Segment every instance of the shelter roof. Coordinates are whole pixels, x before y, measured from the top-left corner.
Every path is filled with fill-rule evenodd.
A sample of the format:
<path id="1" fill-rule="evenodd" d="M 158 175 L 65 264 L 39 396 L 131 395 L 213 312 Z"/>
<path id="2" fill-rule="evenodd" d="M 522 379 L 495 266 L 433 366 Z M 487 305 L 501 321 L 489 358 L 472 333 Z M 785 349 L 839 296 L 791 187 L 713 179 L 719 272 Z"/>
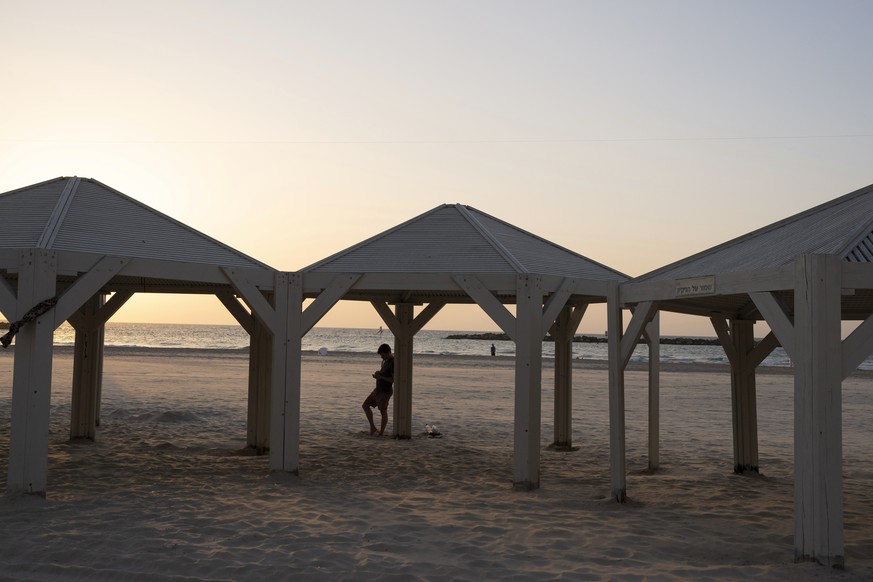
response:
<path id="1" fill-rule="evenodd" d="M 83 252 L 96 254 L 247 268 L 266 269 L 270 267 L 227 246 L 95 180 L 75 177 L 61 177 L 6 193 L 0 194 L 0 249 L 33 248 L 61 251 Z"/>
<path id="2" fill-rule="evenodd" d="M 628 276 L 471 207 L 459 204 L 444 204 L 303 269 L 303 273 L 465 273 L 515 275 L 528 274 L 567 277 L 598 281 L 627 280 Z"/>
<path id="3" fill-rule="evenodd" d="M 631 304 L 646 300 L 659 300 L 659 309 L 699 315 L 722 315 L 747 319 L 763 319 L 761 314 L 747 293 L 766 290 L 774 292 L 787 312 L 792 313 L 794 280 L 790 270 L 795 258 L 805 254 L 821 254 L 836 255 L 845 263 L 873 263 L 873 184 L 648 273 L 631 281 L 622 291 L 623 300 Z M 856 289 L 842 298 L 842 319 L 865 319 L 873 310 L 873 290 Z M 714 286 L 711 293 L 704 293 L 698 296 L 680 296 L 678 292 L 688 280 L 711 280 Z"/>
<path id="4" fill-rule="evenodd" d="M 804 254 L 835 254 L 849 262 L 873 262 L 873 185 L 871 185 L 716 246 L 638 277 L 634 282 L 669 280 L 781 267 L 790 263 L 798 256 Z"/>

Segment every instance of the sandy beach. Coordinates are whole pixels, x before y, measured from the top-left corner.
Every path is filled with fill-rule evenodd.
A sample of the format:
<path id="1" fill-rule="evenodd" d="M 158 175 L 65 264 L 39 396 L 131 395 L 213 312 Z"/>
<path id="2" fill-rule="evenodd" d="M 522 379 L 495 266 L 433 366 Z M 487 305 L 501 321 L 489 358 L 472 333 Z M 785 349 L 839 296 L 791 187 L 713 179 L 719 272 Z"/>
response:
<path id="1" fill-rule="evenodd" d="M 574 374 L 574 446 L 572 453 L 548 449 L 553 436 L 552 368 L 547 360 L 544 373 L 541 489 L 531 492 L 512 490 L 513 362 L 510 358 L 416 356 L 413 428 L 421 431 L 409 441 L 369 437 L 360 404 L 370 389 L 377 357 L 351 354 L 306 355 L 303 367 L 300 475 L 269 474 L 267 458 L 245 451 L 247 359 L 177 354 L 172 357 L 108 353 L 105 362 L 102 420 L 97 443 L 68 441 L 72 356 L 61 353 L 54 358 L 48 497 L 4 497 L 0 503 L 0 580 L 613 580 L 870 580 L 873 576 L 873 375 L 858 372 L 843 383 L 845 572 L 793 561 L 792 376 L 785 371 L 766 371 L 757 378 L 761 475 L 741 477 L 732 473 L 730 378 L 724 367 L 676 364 L 661 375 L 661 471 L 646 472 L 646 375 L 641 369 L 627 372 L 628 504 L 610 501 L 606 366 L 577 362 Z M 4 490 L 7 466 L 13 353 L 0 352 L 0 469 Z M 425 424 L 437 424 L 442 438 L 427 438 Z"/>

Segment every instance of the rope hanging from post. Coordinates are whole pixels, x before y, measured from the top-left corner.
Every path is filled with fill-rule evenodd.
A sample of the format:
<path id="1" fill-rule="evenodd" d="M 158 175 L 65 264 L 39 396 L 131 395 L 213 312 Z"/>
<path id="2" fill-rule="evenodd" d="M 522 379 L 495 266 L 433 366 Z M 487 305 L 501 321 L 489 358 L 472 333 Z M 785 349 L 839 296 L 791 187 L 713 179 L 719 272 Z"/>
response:
<path id="1" fill-rule="evenodd" d="M 45 300 L 37 304 L 33 307 L 19 320 L 11 324 L 8 332 L 0 338 L 3 348 L 7 348 L 11 344 L 14 337 L 17 334 L 21 327 L 43 315 L 57 304 L 57 297 Z"/>

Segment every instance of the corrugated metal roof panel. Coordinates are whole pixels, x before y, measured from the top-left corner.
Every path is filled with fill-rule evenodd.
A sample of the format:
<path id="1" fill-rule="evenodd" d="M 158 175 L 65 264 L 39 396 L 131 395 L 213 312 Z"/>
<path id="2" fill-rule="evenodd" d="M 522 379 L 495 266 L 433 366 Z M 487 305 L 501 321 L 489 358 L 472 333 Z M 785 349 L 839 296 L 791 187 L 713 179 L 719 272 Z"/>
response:
<path id="1" fill-rule="evenodd" d="M 60 178 L 0 195 L 0 248 L 35 248 L 41 245 L 48 249 L 231 267 L 267 269 L 271 268 L 95 180 L 74 178 Z M 61 201 L 61 195 L 67 186 L 71 187 Z"/>
<path id="2" fill-rule="evenodd" d="M 624 276 L 619 273 L 493 217 L 469 207 L 447 204 L 436 208 L 306 268 L 304 272 L 447 273 L 516 274 L 525 273 L 584 278 L 595 280 L 625 280 Z"/>
<path id="3" fill-rule="evenodd" d="M 304 269 L 317 272 L 371 272 L 394 273 L 408 272 L 421 273 L 450 272 L 515 273 L 516 269 L 451 205 L 444 205 Z"/>
<path id="4" fill-rule="evenodd" d="M 56 179 L 2 194 L 0 194 L 0 248 L 35 248 L 42 235 L 66 183 L 65 179 Z"/>
<path id="5" fill-rule="evenodd" d="M 260 263 L 179 222 L 95 181 L 82 180 L 56 236 L 52 249 L 88 252 L 121 256 L 234 267 L 264 267 Z"/>
<path id="6" fill-rule="evenodd" d="M 471 212 L 503 248 L 507 250 L 524 268 L 525 272 L 544 275 L 553 275 L 598 281 L 619 280 L 627 280 L 626 276 L 619 272 L 496 218 L 473 208 L 467 207 Z"/>
<path id="7" fill-rule="evenodd" d="M 668 280 L 710 275 L 714 274 L 780 267 L 790 263 L 796 256 L 804 254 L 843 254 L 848 245 L 857 240 L 857 233 L 863 229 L 870 230 L 870 224 L 873 220 L 873 186 L 869 186 L 717 246 L 642 276 L 636 280 Z"/>

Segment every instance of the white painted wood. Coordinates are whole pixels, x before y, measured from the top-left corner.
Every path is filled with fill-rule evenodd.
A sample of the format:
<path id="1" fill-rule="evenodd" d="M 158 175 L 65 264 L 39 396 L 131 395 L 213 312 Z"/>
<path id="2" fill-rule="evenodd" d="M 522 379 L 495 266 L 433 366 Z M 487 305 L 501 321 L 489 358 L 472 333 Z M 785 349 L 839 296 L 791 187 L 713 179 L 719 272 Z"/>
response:
<path id="1" fill-rule="evenodd" d="M 281 328 L 281 322 L 277 320 L 277 315 L 275 309 L 269 303 L 264 296 L 262 291 L 245 278 L 244 274 L 235 269 L 222 268 L 221 270 L 251 310 L 253 315 L 260 318 L 262 323 L 275 335 L 276 331 Z M 274 289 L 274 284 L 269 287 Z"/>
<path id="2" fill-rule="evenodd" d="M 98 319 L 98 314 L 103 301 L 103 295 L 98 293 L 82 305 L 77 312 L 80 323 L 75 329 L 74 356 L 71 407 L 70 439 L 79 439 L 96 440 L 97 418 L 100 378 L 101 374 L 102 344 L 103 334 L 99 333 L 102 325 L 93 321 Z"/>
<path id="3" fill-rule="evenodd" d="M 113 277 L 121 273 L 125 265 L 129 263 L 129 259 L 112 257 L 105 257 L 94 267 L 86 273 L 77 278 L 76 282 L 66 289 L 58 299 L 58 302 L 54 309 L 54 326 L 58 327 L 91 298 Z"/>
<path id="4" fill-rule="evenodd" d="M 555 340 L 555 386 L 554 418 L 555 436 L 552 446 L 558 450 L 573 450 L 572 439 L 573 345 L 573 338 L 589 305 L 581 304 L 576 306 L 565 305 L 551 326 L 549 332 Z M 544 315 L 544 320 L 550 316 Z"/>
<path id="5" fill-rule="evenodd" d="M 154 259 L 132 258 L 125 270 L 125 275 L 137 277 L 195 282 L 203 284 L 213 283 L 220 284 L 227 284 L 227 277 L 223 274 L 225 270 L 229 269 L 235 272 L 237 276 L 246 280 L 251 284 L 266 290 L 272 290 L 273 281 L 272 272 L 266 269 L 250 269 L 239 267 L 230 268 L 213 265 L 166 261 Z"/>
<path id="6" fill-rule="evenodd" d="M 612 282 L 609 287 L 607 297 L 608 365 L 610 436 L 610 462 L 612 498 L 620 503 L 626 501 L 626 475 L 624 374 L 625 364 L 621 355 L 622 350 L 621 345 L 623 329 L 622 313 L 618 282 Z"/>
<path id="7" fill-rule="evenodd" d="M 93 341 L 97 354 L 95 358 L 97 373 L 94 423 L 96 427 L 100 426 L 102 395 L 102 388 L 104 353 L 105 324 L 135 293 L 131 291 L 121 291 L 112 294 L 107 300 L 101 292 L 102 304 L 94 314 L 86 318 L 77 313 L 72 314 L 68 319 L 69 324 L 78 332 L 86 333 L 97 338 Z"/>
<path id="8" fill-rule="evenodd" d="M 873 289 L 873 264 L 869 263 L 842 263 L 841 287 L 845 289 Z"/>
<path id="9" fill-rule="evenodd" d="M 542 326 L 543 294 L 538 277 L 519 274 L 517 293 L 517 326 L 514 334 L 516 345 L 515 372 L 515 396 L 514 459 L 513 482 L 515 488 L 529 490 L 539 488 L 539 477 L 541 421 Z"/>
<path id="10" fill-rule="evenodd" d="M 303 312 L 301 322 L 302 327 L 300 337 L 306 334 L 349 290 L 360 278 L 361 274 L 344 274 L 336 277 Z"/>
<path id="11" fill-rule="evenodd" d="M 546 301 L 543 311 L 543 328 L 540 335 L 544 337 L 551 327 L 553 322 L 555 322 L 558 315 L 564 308 L 573 291 L 574 283 L 573 279 L 566 279 L 558 290 L 550 295 Z"/>
<path id="12" fill-rule="evenodd" d="M 728 360 L 732 367 L 736 367 L 740 365 L 740 358 L 733 346 L 733 341 L 730 334 L 730 330 L 728 322 L 724 318 L 718 317 L 711 317 L 710 320 Z"/>
<path id="13" fill-rule="evenodd" d="M 629 361 L 645 328 L 656 314 L 658 309 L 658 302 L 645 301 L 638 304 L 634 310 L 631 321 L 621 337 L 621 365 L 622 369 L 626 368 Z"/>
<path id="14" fill-rule="evenodd" d="M 457 273 L 453 275 L 442 273 L 382 273 L 366 272 L 351 290 L 364 292 L 376 290 L 387 292 L 421 291 L 446 292 L 458 292 L 463 290 L 456 281 L 456 276 L 472 276 L 493 293 L 514 296 L 516 275 L 493 273 Z M 590 296 L 592 301 L 605 296 L 606 282 L 576 279 L 569 279 L 572 283 L 573 294 Z M 312 272 L 306 271 L 304 294 L 308 296 L 318 293 L 336 277 L 338 273 L 328 272 Z M 550 293 L 557 291 L 567 279 L 556 275 L 542 275 L 543 290 Z"/>
<path id="15" fill-rule="evenodd" d="M 751 298 L 770 327 L 775 334 L 784 350 L 790 358 L 794 359 L 794 346 L 795 338 L 794 325 L 783 307 L 778 300 L 772 293 L 762 292 L 754 292 L 749 294 Z"/>
<path id="16" fill-rule="evenodd" d="M 228 311 L 240 325 L 251 337 L 255 332 L 255 320 L 246 308 L 239 302 L 234 294 L 229 291 L 225 290 L 217 293 L 215 295 Z"/>
<path id="17" fill-rule="evenodd" d="M 731 362 L 731 387 L 734 465 L 734 472 L 740 474 L 748 471 L 759 472 L 755 370 L 750 357 L 754 348 L 754 322 L 747 320 L 730 320 L 730 341 L 737 357 L 735 363 Z"/>
<path id="18" fill-rule="evenodd" d="M 17 303 L 16 294 L 5 278 L 0 277 L 0 311 L 6 318 L 10 322 L 18 320 L 18 314 L 16 313 Z"/>
<path id="19" fill-rule="evenodd" d="M 648 375 L 648 399 L 649 403 L 648 410 L 648 468 L 651 473 L 659 470 L 659 446 L 660 418 L 659 414 L 660 404 L 660 319 L 657 310 L 644 330 L 644 336 L 648 345 L 649 352 Z"/>
<path id="20" fill-rule="evenodd" d="M 575 329 L 571 330 L 573 310 L 572 306 L 565 305 L 556 317 L 550 331 L 554 339 L 555 362 L 554 381 L 554 439 L 552 446 L 559 450 L 572 450 L 572 340 Z M 544 315 L 544 320 L 550 316 Z"/>
<path id="21" fill-rule="evenodd" d="M 401 324 L 398 318 L 386 303 L 381 301 L 371 301 L 371 303 L 389 330 L 395 337 L 401 333 Z"/>
<path id="22" fill-rule="evenodd" d="M 791 289 L 793 284 L 793 270 L 790 266 L 733 273 L 723 273 L 715 275 L 716 279 L 715 286 L 718 294 L 723 295 Z M 634 304 L 646 301 L 664 301 L 676 298 L 676 279 L 651 281 L 631 282 L 622 285 L 621 298 L 624 303 Z"/>
<path id="23" fill-rule="evenodd" d="M 430 273 L 426 274 L 408 273 L 366 273 L 354 288 L 371 290 L 376 289 L 392 291 L 406 291 L 412 289 L 429 289 L 439 291 L 458 290 L 457 275 L 439 274 Z M 506 274 L 478 273 L 468 273 L 460 275 L 474 277 L 486 288 L 496 293 L 503 292 L 509 295 L 514 295 L 516 275 Z"/>
<path id="24" fill-rule="evenodd" d="M 842 348 L 842 356 L 841 377 L 844 379 L 857 369 L 860 365 L 873 351 L 873 316 L 870 316 L 863 322 L 843 341 Z"/>
<path id="25" fill-rule="evenodd" d="M 248 447 L 255 449 L 257 454 L 263 454 L 270 450 L 270 428 L 271 424 L 270 409 L 272 371 L 273 339 L 271 332 L 256 318 L 252 318 L 252 330 L 250 334 L 250 345 L 248 391 L 247 426 L 246 438 Z"/>
<path id="26" fill-rule="evenodd" d="M 62 221 L 66 214 L 81 180 L 80 178 L 74 177 L 67 181 L 49 218 L 39 240 L 36 245 L 36 248 L 45 249 L 49 249 L 54 241 L 60 228 Z"/>
<path id="27" fill-rule="evenodd" d="M 797 281 L 795 289 L 795 317 L 796 343 L 793 357 L 795 369 L 795 557 L 799 560 L 813 560 L 835 567 L 842 567 L 844 562 L 843 531 L 841 389 L 842 359 L 840 352 L 840 314 L 841 296 L 840 263 L 838 257 L 831 255 L 801 255 L 795 262 Z"/>
<path id="28" fill-rule="evenodd" d="M 275 285 L 275 315 L 276 326 L 273 330 L 271 396 L 270 463 L 272 469 L 297 474 L 299 470 L 301 366 L 303 326 L 301 309 L 303 300 L 301 274 L 277 273 Z"/>
<path id="29" fill-rule="evenodd" d="M 395 305 L 396 314 L 395 318 L 398 323 L 394 341 L 394 352 L 395 356 L 393 409 L 394 421 L 393 429 L 395 438 L 404 439 L 410 439 L 412 435 L 413 368 L 414 320 L 414 305 L 406 303 Z"/>
<path id="30" fill-rule="evenodd" d="M 420 313 L 415 317 L 413 327 L 414 333 L 416 333 L 422 329 L 446 304 L 444 301 L 442 302 L 433 302 L 424 307 Z"/>
<path id="31" fill-rule="evenodd" d="M 779 341 L 775 334 L 771 331 L 755 346 L 749 357 L 748 365 L 754 368 L 756 368 L 771 354 L 776 347 L 779 347 Z"/>
<path id="32" fill-rule="evenodd" d="M 356 282 L 356 288 L 363 289 L 390 291 L 404 291 L 412 289 L 424 289 L 436 291 L 462 291 L 450 275 L 439 273 L 366 273 L 361 279 Z M 327 272 L 305 272 L 304 287 L 304 294 L 308 296 L 319 293 L 332 282 L 341 273 Z M 514 277 L 506 275 L 505 280 L 514 281 Z"/>
<path id="33" fill-rule="evenodd" d="M 53 313 L 49 312 L 22 327 L 15 338 L 15 351 L 7 487 L 7 492 L 12 494 L 23 493 L 46 495 L 48 444 L 51 390 L 53 333 Z M 55 252 L 33 249 L 20 254 L 17 300 L 18 304 L 17 313 L 23 315 L 37 303 L 54 297 L 56 291 L 56 272 L 57 266 Z"/>
<path id="34" fill-rule="evenodd" d="M 100 325 L 104 324 L 135 294 L 132 292 L 115 292 L 105 300 L 105 302 L 101 307 L 97 314 L 98 320 Z"/>
<path id="35" fill-rule="evenodd" d="M 583 279 L 571 279 L 573 282 L 572 290 L 574 295 L 578 295 L 587 296 L 586 300 L 593 302 L 605 302 L 605 298 L 607 290 L 607 281 L 598 281 Z M 548 282 L 548 278 L 544 277 L 544 285 Z"/>
<path id="36" fill-rule="evenodd" d="M 453 278 L 458 284 L 489 316 L 501 329 L 505 333 L 516 342 L 520 339 L 516 337 L 516 319 L 506 308 L 502 303 L 494 297 L 491 293 L 476 277 L 470 276 L 458 276 Z M 534 331 L 539 332 L 540 328 Z"/>

